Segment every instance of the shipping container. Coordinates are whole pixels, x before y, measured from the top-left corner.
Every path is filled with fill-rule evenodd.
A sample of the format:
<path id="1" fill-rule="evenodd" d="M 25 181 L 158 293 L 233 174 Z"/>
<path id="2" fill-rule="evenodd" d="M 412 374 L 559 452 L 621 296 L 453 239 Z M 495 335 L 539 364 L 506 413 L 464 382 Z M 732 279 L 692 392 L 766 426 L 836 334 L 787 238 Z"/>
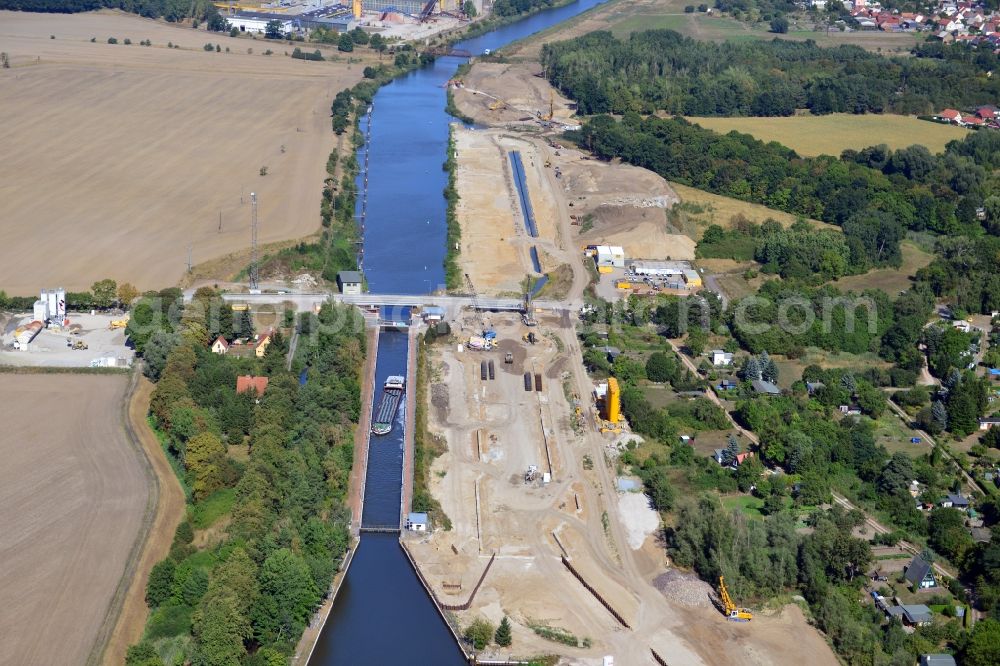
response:
<path id="1" fill-rule="evenodd" d="M 495 365 L 493 360 L 490 360 L 488 365 L 489 375 L 489 379 L 494 381 L 495 377 Z"/>
<path id="2" fill-rule="evenodd" d="M 481 380 L 484 381 L 487 379 L 488 370 L 487 369 L 487 361 L 483 360 L 481 363 Z"/>
<path id="3" fill-rule="evenodd" d="M 535 381 L 535 391 L 542 391 L 542 377 L 540 373 L 536 373 L 534 377 Z"/>
<path id="4" fill-rule="evenodd" d="M 532 391 L 532 380 L 530 372 L 525 372 L 523 377 L 524 379 L 524 383 L 525 391 Z"/>

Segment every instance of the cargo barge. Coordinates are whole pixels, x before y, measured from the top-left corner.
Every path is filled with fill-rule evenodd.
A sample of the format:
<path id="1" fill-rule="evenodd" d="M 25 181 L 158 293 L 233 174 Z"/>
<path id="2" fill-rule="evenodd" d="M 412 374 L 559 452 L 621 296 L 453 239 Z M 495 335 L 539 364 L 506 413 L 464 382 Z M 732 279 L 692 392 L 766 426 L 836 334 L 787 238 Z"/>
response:
<path id="1" fill-rule="evenodd" d="M 391 432 L 398 408 L 405 390 L 405 378 L 401 376 L 389 376 L 384 383 L 382 398 L 374 414 L 371 432 L 376 435 L 385 435 Z"/>

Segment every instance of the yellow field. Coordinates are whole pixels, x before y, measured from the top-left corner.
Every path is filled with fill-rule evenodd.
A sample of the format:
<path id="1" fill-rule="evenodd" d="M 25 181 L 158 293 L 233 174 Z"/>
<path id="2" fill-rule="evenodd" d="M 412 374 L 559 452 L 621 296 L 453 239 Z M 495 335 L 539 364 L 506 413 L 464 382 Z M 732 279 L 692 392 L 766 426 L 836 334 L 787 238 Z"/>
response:
<path id="1" fill-rule="evenodd" d="M 682 205 L 676 210 L 679 219 L 673 220 L 674 224 L 680 227 L 680 231 L 698 240 L 705 228 L 713 224 L 717 224 L 723 227 L 729 227 L 733 216 L 742 215 L 755 223 L 760 223 L 769 218 L 787 226 L 795 222 L 797 218 L 792 214 L 769 208 L 765 206 L 707 192 L 673 182 L 669 184 L 680 197 Z M 814 220 L 810 220 L 814 227 L 840 231 L 839 227 Z"/>
<path id="2" fill-rule="evenodd" d="M 933 153 L 941 152 L 947 142 L 963 138 L 969 130 L 920 120 L 913 117 L 894 115 L 875 115 L 832 114 L 823 116 L 806 115 L 787 117 L 735 117 L 731 118 L 713 117 L 693 117 L 688 119 L 706 128 L 722 133 L 734 130 L 752 135 L 765 142 L 776 141 L 794 150 L 802 156 L 813 156 L 824 154 L 838 156 L 845 148 L 859 149 L 884 143 L 894 150 L 916 144 L 925 146 Z"/>

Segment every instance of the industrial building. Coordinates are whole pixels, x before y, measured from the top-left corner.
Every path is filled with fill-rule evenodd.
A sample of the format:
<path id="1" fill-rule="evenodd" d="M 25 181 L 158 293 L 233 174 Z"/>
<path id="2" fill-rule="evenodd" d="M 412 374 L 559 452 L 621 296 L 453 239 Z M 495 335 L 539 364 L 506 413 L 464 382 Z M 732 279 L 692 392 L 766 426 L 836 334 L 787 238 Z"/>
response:
<path id="1" fill-rule="evenodd" d="M 239 12 L 239 13 L 225 17 L 227 24 L 231 29 L 235 28 L 242 32 L 254 34 L 265 34 L 268 24 L 273 21 L 278 21 L 281 25 L 281 29 L 282 35 L 293 31 L 293 22 L 289 17 L 279 15 L 256 12 Z"/>
<path id="2" fill-rule="evenodd" d="M 40 294 L 40 299 L 34 302 L 33 307 L 33 319 L 44 324 L 50 321 L 61 325 L 66 317 L 66 293 L 65 288 L 60 288 L 49 290 L 42 290 Z"/>
<path id="3" fill-rule="evenodd" d="M 240 11 L 223 16 L 230 28 L 235 28 L 242 32 L 254 34 L 264 34 L 270 21 L 278 21 L 281 25 L 281 33 L 300 32 L 322 28 L 336 32 L 346 32 L 354 29 L 359 23 L 361 3 L 356 3 L 356 11 L 344 5 L 335 5 L 320 8 L 294 15 L 251 11 Z"/>
<path id="4" fill-rule="evenodd" d="M 661 277 L 666 278 L 683 276 L 685 270 L 689 269 L 691 265 L 686 262 L 672 261 L 658 261 L 634 260 L 628 263 L 628 268 L 630 272 L 636 275 L 646 277 Z"/>

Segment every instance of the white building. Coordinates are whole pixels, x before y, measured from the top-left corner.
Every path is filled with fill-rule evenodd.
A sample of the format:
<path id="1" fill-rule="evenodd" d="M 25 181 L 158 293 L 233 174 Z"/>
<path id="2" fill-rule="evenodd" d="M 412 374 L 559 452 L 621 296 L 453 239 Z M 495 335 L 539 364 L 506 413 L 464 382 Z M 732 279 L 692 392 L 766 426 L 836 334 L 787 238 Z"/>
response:
<path id="1" fill-rule="evenodd" d="M 285 34 L 292 31 L 293 27 L 293 23 L 290 19 L 273 15 L 251 12 L 242 12 L 232 16 L 226 16 L 225 19 L 230 29 L 235 28 L 242 32 L 261 34 L 265 33 L 267 28 L 267 24 L 272 21 L 277 21 L 281 23 L 281 33 Z"/>
<path id="2" fill-rule="evenodd" d="M 625 256 L 623 248 L 619 246 L 611 246 L 601 245 L 596 247 L 596 261 L 598 266 L 606 266 L 620 268 L 625 268 Z"/>
<path id="3" fill-rule="evenodd" d="M 340 271 L 337 275 L 337 282 L 342 294 L 358 295 L 362 293 L 362 288 L 363 278 L 361 273 L 357 271 Z"/>
<path id="4" fill-rule="evenodd" d="M 716 367 L 731 366 L 733 361 L 733 354 L 719 349 L 711 351 L 712 364 Z"/>
<path id="5" fill-rule="evenodd" d="M 427 513 L 410 512 L 407 516 L 406 524 L 405 526 L 407 530 L 414 531 L 427 531 L 428 521 Z"/>
<path id="6" fill-rule="evenodd" d="M 666 278 L 683 276 L 685 270 L 690 268 L 690 265 L 685 262 L 655 261 L 636 260 L 629 263 L 629 270 L 636 275 L 652 277 L 662 277 Z"/>

